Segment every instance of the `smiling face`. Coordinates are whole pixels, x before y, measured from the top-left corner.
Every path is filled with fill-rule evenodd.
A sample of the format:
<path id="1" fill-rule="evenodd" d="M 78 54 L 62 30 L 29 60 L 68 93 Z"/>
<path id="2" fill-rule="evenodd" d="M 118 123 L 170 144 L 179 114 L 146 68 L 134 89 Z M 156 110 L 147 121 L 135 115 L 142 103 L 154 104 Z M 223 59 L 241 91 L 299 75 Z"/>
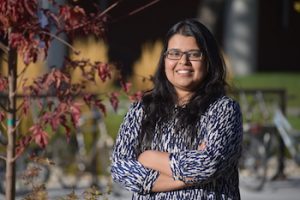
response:
<path id="1" fill-rule="evenodd" d="M 196 87 L 200 85 L 204 79 L 206 74 L 206 68 L 203 56 L 201 56 L 200 60 L 189 59 L 186 52 L 179 60 L 174 60 L 170 59 L 165 56 L 165 70 L 166 76 L 169 81 L 174 87 L 177 93 L 179 99 L 189 98 L 191 94 L 195 91 Z M 201 50 L 197 43 L 194 37 L 181 35 L 179 34 L 174 34 L 170 39 L 168 43 L 168 47 L 167 51 L 176 50 L 176 51 L 187 52 L 197 50 Z"/>

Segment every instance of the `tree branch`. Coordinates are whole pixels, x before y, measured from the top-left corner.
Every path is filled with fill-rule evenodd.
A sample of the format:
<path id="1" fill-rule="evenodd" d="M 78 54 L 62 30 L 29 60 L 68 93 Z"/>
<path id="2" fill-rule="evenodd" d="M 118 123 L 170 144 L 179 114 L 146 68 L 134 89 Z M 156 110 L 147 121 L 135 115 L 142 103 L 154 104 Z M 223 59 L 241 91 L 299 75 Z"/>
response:
<path id="1" fill-rule="evenodd" d="M 26 65 L 22 70 L 17 76 L 18 77 L 19 77 L 23 74 L 24 74 L 28 67 Z"/>
<path id="2" fill-rule="evenodd" d="M 1 156 L 0 154 L 0 159 L 3 159 L 5 162 L 7 160 L 5 156 Z"/>
<path id="3" fill-rule="evenodd" d="M 21 103 L 16 109 L 18 111 L 21 109 L 24 104 L 24 101 L 22 102 Z"/>
<path id="4" fill-rule="evenodd" d="M 118 5 L 121 1 L 122 0 L 120 0 L 116 2 L 103 11 L 103 12 L 96 17 L 96 18 L 100 18 L 110 11 L 112 9 Z"/>
<path id="5" fill-rule="evenodd" d="M 2 128 L 6 131 L 7 131 L 7 127 L 3 122 L 2 120 L 1 122 Z"/>
<path id="6" fill-rule="evenodd" d="M 131 16 L 138 13 L 139 12 L 145 9 L 146 8 L 151 6 L 159 2 L 161 0 L 155 0 L 151 2 L 132 11 L 130 12 L 129 13 L 129 14 L 122 16 L 118 18 L 113 21 L 114 22 L 121 20 L 129 16 Z"/>
<path id="7" fill-rule="evenodd" d="M 8 110 L 5 106 L 0 103 L 0 106 L 6 113 Z"/>
<path id="8" fill-rule="evenodd" d="M 78 52 L 71 44 L 57 36 L 57 35 L 44 31 L 41 31 L 41 33 L 48 35 L 56 39 L 67 46 L 73 51 L 77 54 L 79 54 L 79 50 Z"/>
<path id="9" fill-rule="evenodd" d="M 4 54 L 8 54 L 9 49 L 4 43 L 0 42 L 0 49 L 4 51 L 6 53 Z"/>
<path id="10" fill-rule="evenodd" d="M 153 1 L 137 9 L 133 11 L 128 14 L 130 16 L 135 14 L 143 10 L 148 7 L 153 5 L 159 2 L 161 0 L 157 0 Z"/>
<path id="11" fill-rule="evenodd" d="M 122 0 L 120 0 L 116 2 L 110 6 L 102 12 L 97 16 L 94 18 L 96 19 L 100 18 L 110 11 L 112 9 L 118 5 Z M 74 30 L 78 29 L 86 25 L 91 23 L 90 20 L 89 22 L 83 23 L 76 26 L 71 30 Z"/>

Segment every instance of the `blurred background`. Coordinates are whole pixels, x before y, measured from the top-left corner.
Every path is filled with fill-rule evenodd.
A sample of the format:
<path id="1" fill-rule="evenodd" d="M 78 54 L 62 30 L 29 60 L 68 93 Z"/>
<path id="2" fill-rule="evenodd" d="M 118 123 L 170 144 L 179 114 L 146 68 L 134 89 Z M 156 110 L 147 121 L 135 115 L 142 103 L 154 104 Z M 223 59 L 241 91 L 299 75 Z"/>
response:
<path id="1" fill-rule="evenodd" d="M 132 83 L 133 91 L 151 89 L 151 81 L 148 80 L 155 71 L 162 48 L 162 41 L 168 29 L 178 21 L 187 18 L 196 18 L 208 27 L 215 36 L 223 52 L 229 71 L 228 80 L 235 90 L 234 96 L 240 103 L 243 111 L 245 124 L 245 134 L 249 135 L 246 148 L 249 152 L 250 159 L 243 160 L 246 169 L 245 177 L 250 176 L 252 169 L 256 177 L 250 181 L 252 185 L 241 190 L 243 199 L 277 199 L 272 196 L 275 191 L 284 189 L 291 197 L 285 199 L 297 199 L 300 190 L 299 145 L 299 135 L 293 133 L 300 131 L 300 0 L 295 0 L 153 0 L 123 0 L 120 4 L 109 12 L 108 24 L 106 34 L 102 41 L 91 36 L 75 36 L 70 43 L 82 53 L 78 56 L 69 52 L 66 46 L 57 41 L 53 41 L 46 62 L 37 63 L 27 73 L 27 77 L 33 77 L 47 70 L 52 66 L 61 66 L 65 55 L 69 55 L 75 58 L 83 57 L 92 60 L 100 60 L 120 69 L 123 76 Z M 58 143 L 55 136 L 47 149 L 57 149 L 54 157 L 61 157 L 56 162 L 59 168 L 65 167 L 63 174 L 70 173 L 75 175 L 75 167 L 82 171 L 93 166 L 101 169 L 92 169 L 92 173 L 99 170 L 101 187 L 109 182 L 109 156 L 121 122 L 130 104 L 129 100 L 122 96 L 119 108 L 116 112 L 108 105 L 108 112 L 106 116 L 96 111 L 83 113 L 81 130 L 74 130 L 74 146 L 68 150 L 57 147 L 66 145 Z M 105 9 L 115 2 L 111 0 L 85 0 L 69 1 L 59 0 L 60 3 L 78 4 L 88 10 L 92 10 L 94 2 Z M 114 79 L 103 83 L 99 80 L 88 88 L 92 93 L 111 91 L 118 87 Z M 55 186 L 58 181 L 66 188 L 74 187 L 78 180 L 68 176 L 68 180 L 57 180 L 62 176 L 56 174 L 56 169 L 51 169 L 55 175 L 49 178 L 49 187 Z M 86 153 L 90 155 L 100 149 L 99 155 L 88 161 L 82 161 Z M 113 198 L 118 199 L 127 199 L 126 194 L 116 192 Z M 75 73 L 73 77 L 75 80 L 81 76 Z M 284 115 L 276 115 L 278 109 Z M 278 200 L 284 198 L 277 193 Z M 72 151 L 64 156 L 62 152 Z M 44 7 L 50 6 L 45 0 Z M 86 179 L 95 178 L 95 174 Z M 77 158 L 75 153 L 82 157 Z M 5 65 L 2 60 L 1 67 Z M 23 64 L 18 64 L 21 69 Z M 6 71 L 4 67 L 0 71 Z"/>

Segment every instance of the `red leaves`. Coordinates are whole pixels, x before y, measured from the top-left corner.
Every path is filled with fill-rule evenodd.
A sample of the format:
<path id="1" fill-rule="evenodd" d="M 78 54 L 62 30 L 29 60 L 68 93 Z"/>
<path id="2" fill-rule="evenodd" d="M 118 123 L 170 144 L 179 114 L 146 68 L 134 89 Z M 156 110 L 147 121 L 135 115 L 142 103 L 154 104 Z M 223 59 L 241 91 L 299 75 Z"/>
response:
<path id="1" fill-rule="evenodd" d="M 45 59 L 47 54 L 50 42 L 54 39 L 57 39 L 59 34 L 63 32 L 72 37 L 76 33 L 93 34 L 99 37 L 104 35 L 104 28 L 106 21 L 106 15 L 103 14 L 99 8 L 96 9 L 97 13 L 86 13 L 84 9 L 78 6 L 72 6 L 67 4 L 58 6 L 59 5 L 48 0 L 48 2 L 53 9 L 44 9 L 39 6 L 37 0 L 9 0 L 11 1 L 4 0 L 0 0 L 0 29 L 1 39 L 9 41 L 8 44 L 9 48 L 15 48 L 22 55 L 24 63 L 27 65 L 32 62 L 36 62 L 39 59 Z M 50 31 L 57 30 L 54 33 Z M 55 8 L 60 10 L 57 12 Z"/>
<path id="2" fill-rule="evenodd" d="M 98 7 L 96 7 L 97 13 L 86 13 L 85 10 L 78 6 L 73 7 L 69 5 L 62 5 L 64 6 L 60 6 L 59 16 L 58 18 L 64 22 L 64 31 L 68 33 L 81 32 L 85 34 L 92 33 L 97 36 L 103 36 L 104 34 L 104 28 L 106 21 L 107 17 L 106 14 L 103 14 Z"/>
<path id="3" fill-rule="evenodd" d="M 38 124 L 35 124 L 37 125 L 33 125 L 29 130 L 34 134 L 32 136 L 36 144 L 38 144 L 41 148 L 45 148 L 47 146 L 48 142 L 48 133 L 44 131 L 42 127 Z"/>
<path id="4" fill-rule="evenodd" d="M 80 104 L 77 98 L 80 97 L 91 107 L 96 107 L 106 114 L 106 107 L 101 99 L 96 95 L 84 95 L 82 98 L 83 91 L 86 81 L 96 82 L 96 75 L 103 83 L 112 77 L 112 73 L 109 65 L 101 62 L 92 62 L 88 59 L 74 60 L 66 60 L 63 66 L 59 66 L 62 70 L 54 68 L 47 73 L 35 79 L 31 85 L 22 84 L 24 98 L 22 104 L 16 109 L 17 113 L 26 117 L 29 113 L 34 99 L 33 97 L 37 97 L 37 116 L 34 116 L 35 123 L 30 129 L 31 134 L 23 136 L 18 143 L 18 152 L 22 152 L 27 145 L 33 141 L 43 149 L 48 143 L 48 134 L 46 131 L 50 126 L 55 133 L 59 127 L 63 127 L 68 138 L 71 132 L 71 126 L 77 126 L 81 115 Z M 105 30 L 104 28 L 106 23 L 108 10 L 102 12 L 100 8 L 96 8 L 94 13 L 87 13 L 83 8 L 66 4 L 60 6 L 53 1 L 48 1 L 52 9 L 42 9 L 39 0 L 0 0 L 0 33 L 2 41 L 7 41 L 8 45 L 7 49 L 15 49 L 23 58 L 24 63 L 27 65 L 40 59 L 44 59 L 47 55 L 48 49 L 52 40 L 58 40 L 72 48 L 70 44 L 58 37 L 60 33 L 65 32 L 67 36 L 71 37 L 78 33 L 90 34 L 91 33 L 97 36 L 103 36 Z M 73 84 L 71 80 L 71 70 L 81 69 L 83 81 L 79 84 Z M 119 103 L 119 92 L 113 92 L 107 95 L 114 110 L 117 110 Z M 8 83 L 7 78 L 0 76 L 0 92 L 4 91 L 8 89 Z M 121 80 L 120 83 L 123 91 L 129 96 L 131 83 Z M 5 112 L 0 111 L 0 122 L 7 116 Z M 138 93 L 131 96 L 132 100 L 140 98 Z M 22 73 L 15 77 L 17 79 L 21 77 Z M 54 33 L 49 30 L 57 30 Z M 16 117 L 21 120 L 23 117 Z"/>
<path id="5" fill-rule="evenodd" d="M 25 136 L 21 138 L 18 142 L 16 146 L 16 154 L 19 155 L 22 153 L 31 142 L 32 140 L 32 136 L 28 135 L 30 136 Z"/>
<path id="6" fill-rule="evenodd" d="M 1 92 L 7 89 L 8 85 L 8 82 L 7 77 L 3 77 L 0 72 L 0 92 Z"/>
<path id="7" fill-rule="evenodd" d="M 38 39 L 38 35 L 40 31 L 37 14 L 38 5 L 37 4 L 37 0 L 30 0 L 32 1 L 22 0 L 14 1 L 0 0 L 0 32 L 3 33 L 3 37 L 7 37 L 8 41 L 9 48 L 16 48 L 21 55 L 23 55 L 24 62 L 27 66 L 31 62 L 35 62 L 37 59 L 41 48 L 39 46 L 40 41 Z"/>
<path id="8" fill-rule="evenodd" d="M 42 47 L 41 49 L 39 46 L 39 40 L 38 40 L 34 38 L 34 34 L 30 34 L 26 37 L 22 34 L 24 33 L 11 33 L 9 39 L 9 45 L 10 47 L 18 49 L 19 53 L 22 54 L 24 63 L 27 65 L 31 63 L 32 62 L 36 62 L 37 60 L 39 55 L 41 55 L 41 52 L 44 51 Z"/>
<path id="9" fill-rule="evenodd" d="M 109 95 L 109 99 L 112 106 L 115 112 L 117 110 L 119 103 L 119 98 L 118 100 L 119 93 L 115 92 L 113 92 Z"/>
<path id="10" fill-rule="evenodd" d="M 105 116 L 106 112 L 106 108 L 104 104 L 103 104 L 101 99 L 98 99 L 96 95 L 90 94 L 85 94 L 83 98 L 83 99 L 87 105 L 91 106 L 90 107 L 94 106 L 99 109 L 100 109 L 102 113 L 104 113 Z"/>
<path id="11" fill-rule="evenodd" d="M 59 99 L 65 99 L 69 96 L 66 95 L 71 95 L 69 98 L 72 98 L 72 95 L 76 95 L 76 93 L 80 92 L 80 90 L 78 90 L 74 89 L 69 73 L 66 73 L 61 70 L 57 69 L 53 69 L 48 73 L 47 73 L 42 76 L 35 79 L 32 85 L 28 86 L 23 86 L 23 91 L 25 92 L 29 90 L 29 94 L 25 94 L 31 96 L 42 95 L 40 94 L 46 95 L 53 96 L 53 92 Z"/>
<path id="12" fill-rule="evenodd" d="M 140 91 L 139 91 L 135 93 L 134 94 L 129 96 L 129 99 L 132 101 L 138 101 L 142 99 L 143 93 Z"/>
<path id="13" fill-rule="evenodd" d="M 32 138 L 33 138 L 36 144 L 43 148 L 48 144 L 48 134 L 45 130 L 47 125 L 50 125 L 53 131 L 56 132 L 60 126 L 64 127 L 67 138 L 69 138 L 71 133 L 71 130 L 68 124 L 69 124 L 68 118 L 69 119 L 70 119 L 74 127 L 77 127 L 81 113 L 80 106 L 82 106 L 78 103 L 69 101 L 70 102 L 61 102 L 57 105 L 53 111 L 45 112 L 42 113 L 35 125 L 34 125 L 28 130 L 33 133 L 32 134 Z"/>
<path id="14" fill-rule="evenodd" d="M 24 115 L 28 115 L 30 105 L 30 101 L 29 98 L 24 98 L 22 108 L 22 114 Z"/>
<path id="15" fill-rule="evenodd" d="M 57 92 L 60 92 L 66 88 L 66 86 L 70 86 L 70 80 L 71 80 L 68 74 L 62 72 L 61 70 L 57 69 L 52 69 L 50 73 L 46 74 L 46 76 L 44 76 L 43 85 L 47 87 L 47 89 L 50 87 L 57 89 Z"/>
<path id="16" fill-rule="evenodd" d="M 84 10 L 78 6 L 72 7 L 68 5 L 67 5 L 60 6 L 60 8 L 59 15 L 62 21 L 63 20 L 65 23 L 65 28 L 67 32 L 71 31 L 77 28 L 84 20 L 85 17 L 86 19 L 86 14 Z"/>
<path id="17" fill-rule="evenodd" d="M 80 115 L 81 115 L 80 104 L 76 103 L 75 103 L 74 104 L 70 106 L 70 110 L 71 120 L 74 126 L 77 127 L 79 123 Z"/>
<path id="18" fill-rule="evenodd" d="M 57 106 L 54 111 L 50 112 L 45 112 L 42 117 L 42 119 L 41 117 L 42 123 L 49 123 L 54 131 L 57 131 L 57 127 L 58 129 L 59 125 L 63 125 L 67 131 L 67 134 L 69 134 L 69 128 L 67 125 L 67 121 L 68 115 L 71 120 L 74 126 L 77 127 L 81 112 L 80 108 L 80 104 L 75 102 L 60 102 Z"/>
<path id="19" fill-rule="evenodd" d="M 5 118 L 5 113 L 0 111 L 0 121 L 3 121 Z"/>
<path id="20" fill-rule="evenodd" d="M 99 63 L 98 63 L 97 62 L 96 67 L 98 71 L 98 75 L 99 77 L 103 82 L 106 81 L 107 78 L 111 79 L 111 71 L 108 65 L 109 64 Z"/>
<path id="21" fill-rule="evenodd" d="M 1 92 L 5 91 L 8 87 L 8 82 L 7 77 L 3 77 L 0 72 L 0 92 Z M 0 109 L 0 121 L 3 121 L 5 118 L 5 112 L 2 112 Z"/>
<path id="22" fill-rule="evenodd" d="M 35 21 L 32 19 L 37 19 L 36 12 L 37 14 L 37 0 L 30 0 L 32 1 L 24 0 L 9 0 L 11 1 L 5 0 L 0 0 L 0 24 L 2 24 L 5 31 L 7 31 L 9 27 L 14 27 L 18 28 L 18 27 L 14 25 L 17 25 L 29 23 L 33 23 Z M 32 21 L 27 21 L 30 20 Z"/>
<path id="23" fill-rule="evenodd" d="M 130 89 L 132 85 L 130 82 L 126 82 L 123 80 L 120 81 L 120 82 L 122 89 L 126 92 L 124 93 L 129 93 Z"/>

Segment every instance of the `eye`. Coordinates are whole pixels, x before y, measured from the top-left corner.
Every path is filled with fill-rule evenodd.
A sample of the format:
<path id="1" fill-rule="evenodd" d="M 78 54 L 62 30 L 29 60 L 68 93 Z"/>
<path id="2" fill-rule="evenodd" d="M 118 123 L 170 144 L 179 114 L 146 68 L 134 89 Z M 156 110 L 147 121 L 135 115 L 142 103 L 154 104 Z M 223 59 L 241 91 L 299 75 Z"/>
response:
<path id="1" fill-rule="evenodd" d="M 181 56 L 181 52 L 176 50 L 172 50 L 167 53 L 171 56 L 180 57 Z"/>
<path id="2" fill-rule="evenodd" d="M 188 53 L 190 58 L 197 58 L 201 57 L 201 54 L 203 54 L 199 51 L 192 51 Z"/>

